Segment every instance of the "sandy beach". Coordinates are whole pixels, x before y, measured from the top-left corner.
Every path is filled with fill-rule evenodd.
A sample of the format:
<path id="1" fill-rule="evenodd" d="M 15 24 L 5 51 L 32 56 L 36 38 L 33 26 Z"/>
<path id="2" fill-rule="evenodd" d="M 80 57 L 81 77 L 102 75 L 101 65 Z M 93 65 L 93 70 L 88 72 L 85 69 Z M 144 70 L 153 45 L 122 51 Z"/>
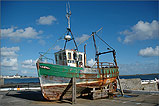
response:
<path id="1" fill-rule="evenodd" d="M 159 104 L 159 99 L 158 101 L 159 95 L 159 94 L 139 94 L 129 93 L 125 93 L 125 96 L 123 97 L 120 96 L 112 98 L 113 99 L 106 98 L 94 100 L 89 99 L 88 97 L 78 98 L 77 99 L 77 103 L 72 105 L 77 106 L 111 106 L 109 105 L 118 106 L 158 106 Z M 10 91 L 0 92 L 0 105 L 3 106 L 48 106 L 52 105 L 57 106 L 72 106 L 71 101 L 67 100 L 59 101 L 48 101 L 44 99 L 42 95 L 40 90 L 28 90 L 24 91 Z"/>

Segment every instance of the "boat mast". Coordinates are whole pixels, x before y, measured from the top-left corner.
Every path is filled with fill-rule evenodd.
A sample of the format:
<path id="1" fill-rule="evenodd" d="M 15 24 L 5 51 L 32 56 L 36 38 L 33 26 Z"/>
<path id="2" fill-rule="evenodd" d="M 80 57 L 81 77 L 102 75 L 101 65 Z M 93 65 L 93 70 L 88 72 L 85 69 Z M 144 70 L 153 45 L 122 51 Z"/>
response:
<path id="1" fill-rule="evenodd" d="M 99 59 L 99 55 L 109 53 L 113 53 L 114 62 L 116 67 L 118 67 L 117 64 L 116 57 L 116 53 L 115 49 L 114 49 L 107 43 L 95 33 L 92 35 L 96 34 L 96 36 L 106 44 L 109 48 L 106 48 L 110 51 L 104 52 L 98 52 L 96 47 L 95 46 L 96 50 L 97 61 L 97 65 L 99 65 L 99 61 L 98 63 Z M 94 37 L 93 35 L 93 39 L 96 39 Z M 95 43 L 93 44 L 97 45 Z M 93 41 L 95 42 L 95 40 Z M 110 50 L 111 49 L 113 50 Z"/>
<path id="2" fill-rule="evenodd" d="M 86 45 L 88 44 L 85 44 L 84 47 L 84 68 L 86 65 Z"/>
<path id="3" fill-rule="evenodd" d="M 96 52 L 96 56 L 95 59 L 97 62 L 97 68 L 99 68 L 99 56 L 98 54 L 97 56 L 98 52 L 96 44 L 95 35 L 94 37 L 95 32 L 92 32 L 93 39 Z"/>
<path id="4" fill-rule="evenodd" d="M 65 50 L 67 42 L 71 40 L 73 40 L 76 47 L 75 51 L 76 49 L 78 52 L 78 48 L 74 38 L 73 34 L 71 30 L 70 23 L 71 12 L 69 3 L 68 1 L 68 6 L 66 3 L 66 14 L 67 12 L 66 17 L 68 21 L 67 34 L 65 37 L 66 42 L 65 40 L 64 50 Z M 71 36 L 68 34 L 71 33 Z M 72 38 L 71 39 L 71 37 L 72 37 Z"/>

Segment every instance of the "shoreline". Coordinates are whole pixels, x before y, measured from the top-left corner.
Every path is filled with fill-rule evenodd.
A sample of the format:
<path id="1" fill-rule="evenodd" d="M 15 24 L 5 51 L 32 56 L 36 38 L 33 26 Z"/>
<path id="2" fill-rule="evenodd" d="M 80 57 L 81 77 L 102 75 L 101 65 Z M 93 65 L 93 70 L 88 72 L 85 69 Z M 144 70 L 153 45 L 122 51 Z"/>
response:
<path id="1" fill-rule="evenodd" d="M 142 75 L 140 76 L 145 75 L 159 75 L 159 73 L 153 73 L 151 74 L 140 74 L 128 75 L 118 75 L 121 76 L 139 76 Z"/>
<path id="2" fill-rule="evenodd" d="M 37 77 L 22 77 L 18 78 L 14 77 L 16 78 L 12 77 L 6 77 L 8 78 L 4 77 L 5 78 L 1 77 L 4 79 L 22 79 L 35 78 L 39 78 Z"/>
<path id="3" fill-rule="evenodd" d="M 18 78 L 14 77 L 5 77 L 1 76 L 0 78 L 7 79 L 23 79 L 27 78 L 25 79 L 30 78 L 39 78 L 37 77 L 22 77 Z M 150 74 L 139 74 L 127 75 L 118 75 L 121 76 L 136 76 L 149 75 L 159 75 L 159 73 L 152 73 Z"/>

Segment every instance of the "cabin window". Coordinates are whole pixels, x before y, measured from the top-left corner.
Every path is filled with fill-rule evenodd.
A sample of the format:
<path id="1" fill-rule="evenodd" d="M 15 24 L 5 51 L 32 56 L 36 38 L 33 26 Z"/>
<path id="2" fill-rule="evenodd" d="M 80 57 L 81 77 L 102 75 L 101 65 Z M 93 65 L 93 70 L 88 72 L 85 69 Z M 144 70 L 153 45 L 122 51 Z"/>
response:
<path id="1" fill-rule="evenodd" d="M 82 61 L 82 56 L 83 55 L 79 54 L 79 61 Z"/>
<path id="2" fill-rule="evenodd" d="M 73 61 L 72 59 L 72 63 L 75 63 L 74 59 Z"/>
<path id="3" fill-rule="evenodd" d="M 75 61 L 73 60 L 68 60 L 68 63 L 75 63 Z"/>
<path id="4" fill-rule="evenodd" d="M 57 55 L 55 55 L 55 59 L 57 63 Z"/>
<path id="5" fill-rule="evenodd" d="M 64 51 L 63 56 L 63 60 L 66 60 L 66 53 Z"/>
<path id="6" fill-rule="evenodd" d="M 60 52 L 59 56 L 59 60 L 62 60 L 62 56 Z"/>
<path id="7" fill-rule="evenodd" d="M 68 52 L 68 59 L 71 59 L 71 54 L 72 53 Z"/>
<path id="8" fill-rule="evenodd" d="M 77 55 L 74 51 L 73 58 L 75 60 L 77 60 Z"/>

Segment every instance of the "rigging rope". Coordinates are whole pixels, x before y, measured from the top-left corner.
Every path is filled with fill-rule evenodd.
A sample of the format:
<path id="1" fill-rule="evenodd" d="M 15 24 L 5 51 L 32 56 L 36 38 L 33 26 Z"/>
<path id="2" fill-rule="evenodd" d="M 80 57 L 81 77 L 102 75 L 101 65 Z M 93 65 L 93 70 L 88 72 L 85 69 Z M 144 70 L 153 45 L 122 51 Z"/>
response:
<path id="1" fill-rule="evenodd" d="M 89 39 L 92 35 L 92 33 L 87 39 L 81 42 L 77 45 L 77 47 L 84 42 Z M 75 47 L 74 46 L 74 48 L 75 48 Z"/>
<path id="2" fill-rule="evenodd" d="M 67 31 L 61 36 L 60 37 L 60 38 L 56 40 L 56 41 L 44 54 L 39 57 L 39 60 L 41 58 L 48 53 L 51 49 L 52 48 L 53 48 L 58 41 L 62 39 L 62 38 L 67 32 Z"/>
<path id="3" fill-rule="evenodd" d="M 95 33 L 97 37 L 101 40 L 108 46 L 112 49 L 115 50 L 107 43 L 100 37 Z"/>
<path id="4" fill-rule="evenodd" d="M 83 41 L 80 42 L 77 46 L 77 47 L 81 44 L 87 40 L 94 35 L 92 33 L 88 38 Z M 95 32 L 96 33 L 97 33 L 104 28 L 102 26 L 100 29 Z M 75 48 L 75 47 L 74 46 L 74 48 Z"/>

